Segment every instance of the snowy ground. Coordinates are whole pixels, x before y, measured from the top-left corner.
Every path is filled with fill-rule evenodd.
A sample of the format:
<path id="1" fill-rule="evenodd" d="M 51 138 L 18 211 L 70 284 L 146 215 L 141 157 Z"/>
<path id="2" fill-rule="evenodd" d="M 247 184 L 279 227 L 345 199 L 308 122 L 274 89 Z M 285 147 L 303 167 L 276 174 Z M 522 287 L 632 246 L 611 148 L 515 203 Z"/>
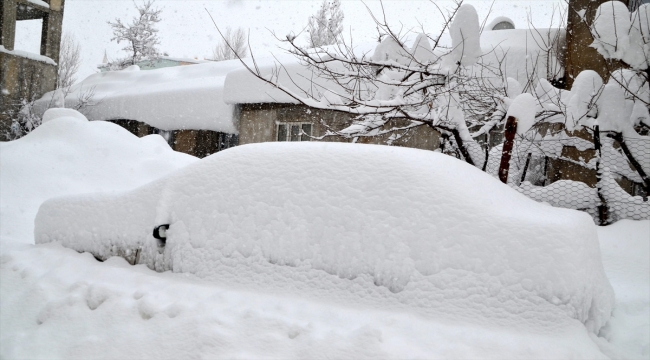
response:
<path id="1" fill-rule="evenodd" d="M 141 265 L 133 267 L 119 257 L 100 263 L 88 254 L 81 254 L 57 244 L 33 245 L 33 221 L 40 203 L 54 196 L 103 190 L 109 191 L 133 188 L 192 163 L 196 159 L 173 152 L 154 136 L 138 139 L 115 125 L 102 122 L 83 122 L 69 119 L 56 124 L 46 123 L 29 136 L 11 143 L 0 143 L 0 216 L 1 220 L 0 262 L 0 358 L 243 358 L 585 358 L 646 358 L 650 357 L 650 221 L 623 221 L 609 227 L 598 229 L 604 266 L 616 293 L 617 301 L 613 316 L 597 337 L 591 335 L 579 321 L 563 321 L 543 328 L 524 323 L 503 325 L 495 321 L 457 321 L 344 296 L 338 289 L 329 296 L 318 297 L 296 291 L 286 292 L 218 279 L 208 282 L 188 274 L 156 273 Z M 109 144 L 121 144 L 119 153 Z"/>

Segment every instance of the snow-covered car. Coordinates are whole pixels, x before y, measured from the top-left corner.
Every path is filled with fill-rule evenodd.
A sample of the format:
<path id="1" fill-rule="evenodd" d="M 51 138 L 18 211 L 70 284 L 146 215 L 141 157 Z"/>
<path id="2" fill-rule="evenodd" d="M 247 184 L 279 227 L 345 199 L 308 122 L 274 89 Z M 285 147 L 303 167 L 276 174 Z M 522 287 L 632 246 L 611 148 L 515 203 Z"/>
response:
<path id="1" fill-rule="evenodd" d="M 365 299 L 385 299 L 396 306 L 414 306 L 436 312 L 460 314 L 464 317 L 490 316 L 521 319 L 540 317 L 548 323 L 570 318 L 579 320 L 596 333 L 609 318 L 614 300 L 612 290 L 603 270 L 595 225 L 587 213 L 557 208 L 530 200 L 482 171 L 454 158 L 438 153 L 397 147 L 335 143 L 309 142 L 303 143 L 266 143 L 240 146 L 203 159 L 157 181 L 124 193 L 102 193 L 50 199 L 41 205 L 35 223 L 36 243 L 58 242 L 79 252 L 89 252 L 101 260 L 120 255 L 133 264 L 145 264 L 152 269 L 195 274 L 199 277 L 222 282 L 247 283 L 289 291 L 309 289 L 313 294 L 350 293 Z"/>

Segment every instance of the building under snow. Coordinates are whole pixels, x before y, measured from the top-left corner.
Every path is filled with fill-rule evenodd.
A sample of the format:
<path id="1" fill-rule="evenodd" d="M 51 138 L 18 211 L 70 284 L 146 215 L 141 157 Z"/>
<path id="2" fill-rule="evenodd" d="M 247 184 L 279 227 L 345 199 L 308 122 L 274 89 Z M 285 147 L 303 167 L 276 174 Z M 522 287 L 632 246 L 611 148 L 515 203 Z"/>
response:
<path id="1" fill-rule="evenodd" d="M 301 104 L 281 91 L 257 79 L 236 60 L 231 60 L 140 71 L 141 67 L 135 66 L 119 71 L 98 73 L 73 86 L 65 99 L 65 107 L 77 108 L 92 120 L 107 120 L 119 124 L 138 136 L 156 133 L 166 138 L 175 150 L 202 157 L 237 144 L 277 141 L 310 141 L 325 134 L 327 126 L 340 130 L 353 122 L 353 116 L 344 112 L 314 109 Z M 481 38 L 485 62 L 508 61 L 504 76 L 515 78 L 525 84 L 530 77 L 535 75 L 555 81 L 564 74 L 556 50 L 563 45 L 564 33 L 559 29 L 515 29 L 512 20 L 500 16 L 488 27 L 502 30 L 485 30 Z M 309 88 L 311 80 L 323 87 L 333 87 L 331 83 L 314 76 L 291 55 L 281 55 L 275 58 L 257 59 L 260 70 L 265 74 L 276 70 L 276 60 L 282 64 L 281 80 L 296 91 Z M 440 147 L 440 133 L 429 127 L 419 127 L 406 132 L 397 138 L 390 138 L 390 134 L 356 140 L 365 143 L 385 144 L 433 150 Z M 53 91 L 37 102 L 35 108 L 37 112 L 43 112 L 52 105 L 56 95 Z M 323 141 L 353 141 L 342 137 L 327 137 Z M 364 44 L 362 50 L 373 51 L 375 44 Z M 532 62 L 532 58 L 544 60 Z"/>

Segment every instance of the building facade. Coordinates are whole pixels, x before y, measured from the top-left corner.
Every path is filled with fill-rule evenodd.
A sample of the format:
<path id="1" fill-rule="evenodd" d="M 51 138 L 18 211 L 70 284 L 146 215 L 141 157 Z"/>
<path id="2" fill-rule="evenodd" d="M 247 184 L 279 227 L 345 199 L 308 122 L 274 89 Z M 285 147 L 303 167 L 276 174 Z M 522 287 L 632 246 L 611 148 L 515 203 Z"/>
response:
<path id="1" fill-rule="evenodd" d="M 55 89 L 57 80 L 57 64 L 59 57 L 64 7 L 64 0 L 1 0 L 0 5 L 0 112 L 0 141 L 9 140 L 11 131 L 12 120 L 16 117 L 23 104 L 37 99 L 47 92 Z M 42 29 L 40 54 L 34 54 L 14 49 L 16 26 L 17 21 L 29 20 L 42 19 Z"/>

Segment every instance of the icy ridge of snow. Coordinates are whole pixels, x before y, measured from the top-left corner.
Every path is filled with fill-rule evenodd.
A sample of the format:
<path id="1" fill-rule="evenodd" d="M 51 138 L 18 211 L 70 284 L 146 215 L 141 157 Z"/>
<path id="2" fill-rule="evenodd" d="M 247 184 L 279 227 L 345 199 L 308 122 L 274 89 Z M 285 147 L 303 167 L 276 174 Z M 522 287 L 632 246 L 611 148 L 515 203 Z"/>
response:
<path id="1" fill-rule="evenodd" d="M 476 314 L 494 311 L 512 316 L 531 311 L 545 303 L 584 323 L 590 331 L 597 331 L 608 319 L 614 297 L 602 268 L 595 231 L 590 216 L 579 212 L 553 208 L 525 198 L 481 171 L 448 156 L 419 150 L 366 145 L 311 143 L 300 144 L 268 143 L 241 146 L 212 156 L 152 184 L 121 194 L 97 194 L 48 200 L 41 206 L 36 221 L 35 238 L 37 243 L 55 241 L 79 251 L 88 251 L 103 259 L 117 254 L 155 269 L 193 273 L 204 278 L 218 278 L 227 266 L 244 266 L 284 269 L 300 284 L 317 275 L 349 287 L 353 282 L 360 295 L 380 285 L 384 297 L 395 296 L 399 302 L 430 308 L 458 302 L 456 313 Z M 153 226 L 170 223 L 166 245 L 161 251 L 151 235 Z"/>

